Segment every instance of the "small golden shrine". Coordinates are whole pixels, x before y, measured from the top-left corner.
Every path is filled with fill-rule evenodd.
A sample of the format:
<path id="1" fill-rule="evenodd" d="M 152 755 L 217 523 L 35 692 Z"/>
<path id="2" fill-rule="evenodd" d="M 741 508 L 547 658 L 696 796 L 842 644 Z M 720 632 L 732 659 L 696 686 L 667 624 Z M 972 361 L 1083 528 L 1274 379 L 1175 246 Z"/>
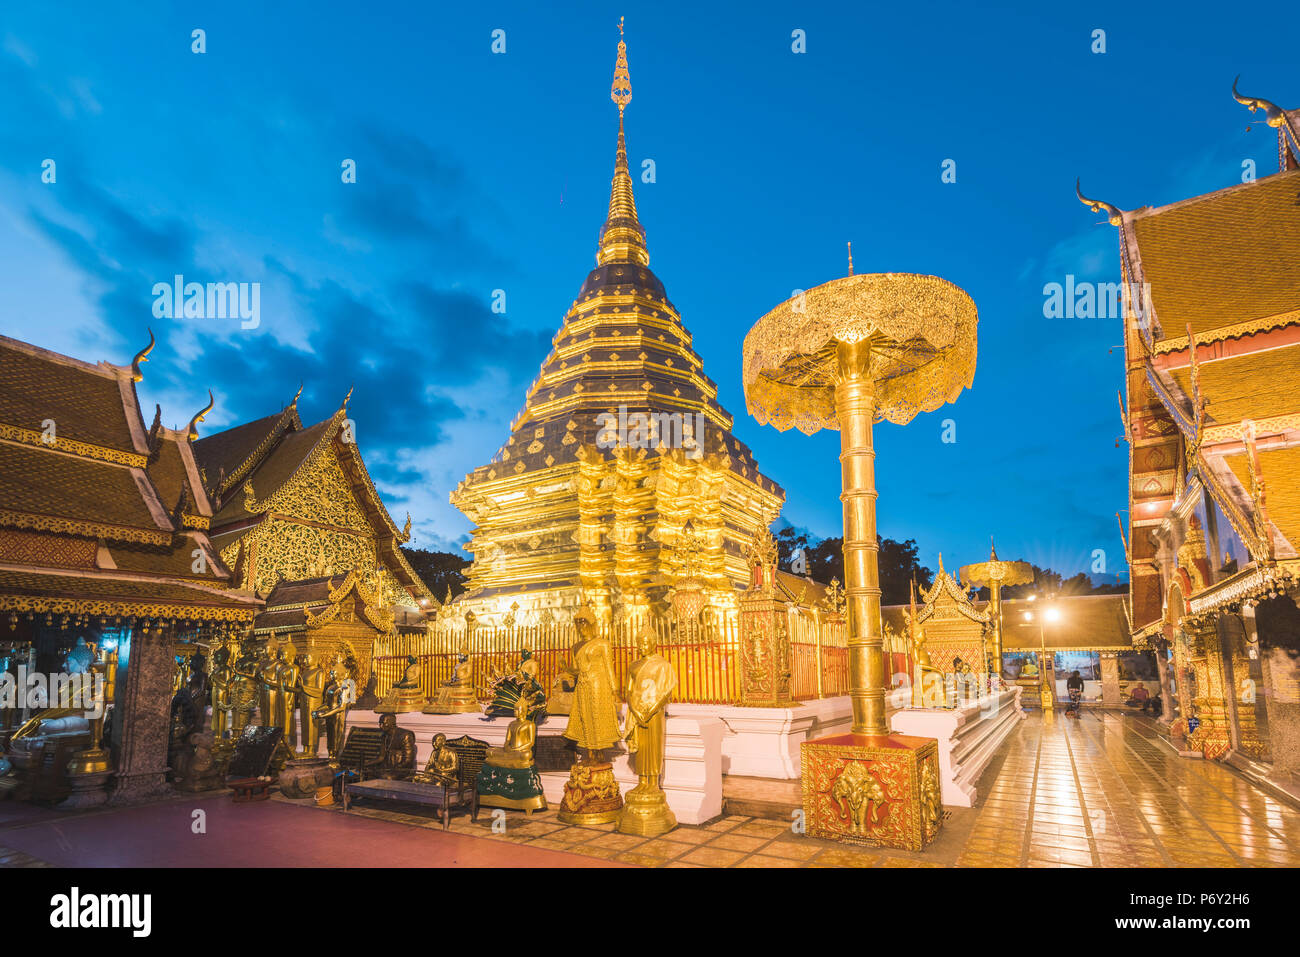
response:
<path id="1" fill-rule="evenodd" d="M 594 267 L 571 306 L 506 441 L 491 462 L 472 471 L 452 493 L 451 500 L 475 525 L 470 544 L 469 593 L 457 600 L 486 624 L 499 625 L 514 604 L 517 624 L 533 625 L 564 618 L 585 599 L 604 622 L 617 610 L 631 614 L 664 610 L 670 588 L 687 577 L 698 582 L 707 606 L 732 611 L 751 574 L 744 552 L 751 538 L 775 519 L 784 500 L 783 489 L 761 473 L 749 448 L 731 433 L 733 418 L 719 403 L 717 386 L 706 374 L 691 337 L 659 278 L 649 268 L 650 256 L 636 207 L 624 131 L 624 113 L 632 94 L 625 42 L 620 38 L 611 96 L 619 110 L 615 170 Z"/>
<path id="2" fill-rule="evenodd" d="M 944 570 L 943 561 L 940 554 L 938 572 L 929 591 L 923 597 L 923 605 L 916 613 L 916 629 L 934 669 L 945 675 L 970 671 L 984 673 L 987 648 L 991 628 L 988 612 L 977 609 L 964 588 Z"/>

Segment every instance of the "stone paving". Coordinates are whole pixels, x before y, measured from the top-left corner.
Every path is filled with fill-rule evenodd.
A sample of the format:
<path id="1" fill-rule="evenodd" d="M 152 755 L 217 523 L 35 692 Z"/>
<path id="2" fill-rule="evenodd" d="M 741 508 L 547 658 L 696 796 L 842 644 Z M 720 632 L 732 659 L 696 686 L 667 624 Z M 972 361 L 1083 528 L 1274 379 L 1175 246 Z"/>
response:
<path id="1" fill-rule="evenodd" d="M 1178 757 L 1144 719 L 1118 713 L 1087 710 L 1079 720 L 1033 711 L 1001 747 L 981 782 L 978 808 L 948 809 L 941 837 L 922 853 L 842 845 L 795 834 L 787 822 L 731 815 L 701 827 L 684 826 L 653 840 L 615 833 L 612 826 L 572 826 L 559 823 L 554 810 L 531 815 L 507 811 L 504 830 L 494 834 L 490 812 L 485 808 L 476 824 L 463 815 L 452 818 L 453 832 L 653 867 L 1197 867 L 1300 866 L 1300 810 L 1277 802 L 1221 764 Z M 441 826 L 422 813 L 405 813 L 376 806 L 349 811 L 424 827 Z"/>
<path id="2" fill-rule="evenodd" d="M 391 805 L 356 806 L 347 813 L 277 796 L 270 804 L 285 814 L 331 815 L 329 831 L 343 839 L 352 829 L 389 825 L 421 828 L 429 850 L 416 853 L 411 862 L 456 858 L 463 864 L 564 866 L 556 852 L 615 863 L 659 867 L 1187 867 L 1300 866 L 1300 810 L 1275 800 L 1221 764 L 1177 756 L 1145 718 L 1087 709 L 1080 720 L 1033 712 L 1002 745 L 981 781 L 979 807 L 947 809 L 939 839 L 922 853 L 848 846 L 797 835 L 789 822 L 731 814 L 700 827 L 684 826 L 655 839 L 618 834 L 612 825 L 572 826 L 559 823 L 554 812 L 506 812 L 503 819 L 484 808 L 475 824 L 463 812 L 452 818 L 451 834 L 443 835 L 440 822 L 424 810 Z M 17 833 L 38 825 L 17 821 L 0 829 L 0 867 L 48 866 Z M 281 820 L 259 832 L 258 844 L 268 866 L 286 859 L 275 845 L 280 834 L 288 844 L 299 844 L 296 828 Z M 96 816 L 161 820 L 170 805 L 98 812 Z M 217 813 L 231 813 L 226 796 L 213 794 L 201 800 L 220 803 Z M 10 844 L 27 844 L 26 851 L 6 848 L 6 829 Z M 401 844 L 400 827 L 391 836 Z"/>

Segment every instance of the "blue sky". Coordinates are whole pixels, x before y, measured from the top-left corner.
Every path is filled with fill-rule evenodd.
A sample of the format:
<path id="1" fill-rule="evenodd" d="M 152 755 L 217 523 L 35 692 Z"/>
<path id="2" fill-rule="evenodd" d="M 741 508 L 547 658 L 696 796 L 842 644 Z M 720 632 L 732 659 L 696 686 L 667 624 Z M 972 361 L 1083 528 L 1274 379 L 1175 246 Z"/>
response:
<path id="1" fill-rule="evenodd" d="M 1000 553 L 1074 573 L 1105 549 L 1109 573 L 1123 569 L 1114 513 L 1126 507 L 1126 455 L 1115 396 L 1123 381 L 1117 320 L 1043 318 L 1044 283 L 1117 280 L 1117 235 L 1073 199 L 1073 183 L 1123 208 L 1162 204 L 1239 182 L 1244 159 L 1275 172 L 1275 136 L 1228 96 L 1235 74 L 1248 94 L 1300 106 L 1293 49 L 1300 13 L 1274 4 L 1264 21 L 1216 4 L 1139 5 L 751 4 L 492 4 L 131 4 L 128 14 L 101 4 L 0 6 L 0 332 L 86 359 L 127 362 L 153 327 L 159 338 L 141 390 L 177 426 L 217 393 L 208 427 L 226 426 L 279 409 L 304 381 L 303 418 L 329 416 L 351 385 L 358 440 L 392 512 L 415 516 L 416 545 L 454 548 L 471 526 L 446 500 L 462 475 L 494 454 L 593 259 L 613 165 L 617 112 L 609 98 L 619 15 L 626 15 L 633 98 L 626 117 L 631 165 L 654 159 L 657 181 L 635 187 L 653 261 L 760 467 L 788 490 L 785 519 L 820 535 L 839 534 L 837 434 L 776 433 L 747 417 L 740 381 L 740 340 L 757 318 L 798 289 L 845 274 L 845 241 L 853 241 L 855 270 L 941 274 L 969 291 L 981 312 L 975 386 L 947 409 L 876 430 L 881 533 L 917 539 L 926 564 L 978 561 L 995 535 Z M 261 325 L 244 331 L 236 320 L 155 319 L 151 286 L 178 273 L 193 281 L 261 282 Z M 343 160 L 357 161 L 357 183 L 341 183 Z M 191 52 L 193 29 L 205 29 L 207 53 Z M 943 160 L 956 161 L 957 182 L 940 182 Z M 505 315 L 490 311 L 494 289 L 506 291 Z M 806 53 L 791 52 L 793 30 L 806 31 Z M 56 160 L 56 182 L 41 182 L 43 160 Z M 505 30 L 506 53 L 491 53 L 494 29 Z M 1091 53 L 1095 29 L 1106 31 L 1106 53 Z M 956 442 L 941 442 L 945 418 L 956 422 Z"/>

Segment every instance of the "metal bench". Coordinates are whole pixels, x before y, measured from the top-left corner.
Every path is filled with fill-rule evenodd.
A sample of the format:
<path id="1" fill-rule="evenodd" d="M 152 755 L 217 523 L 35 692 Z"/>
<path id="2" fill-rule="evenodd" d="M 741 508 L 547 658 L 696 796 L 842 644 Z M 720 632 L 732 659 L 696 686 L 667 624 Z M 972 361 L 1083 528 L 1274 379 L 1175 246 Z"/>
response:
<path id="1" fill-rule="evenodd" d="M 343 810 L 348 811 L 353 800 L 361 799 L 410 803 L 437 808 L 444 830 L 449 829 L 451 808 L 469 806 L 472 820 L 477 821 L 479 804 L 476 782 L 489 744 L 466 735 L 446 743 L 458 756 L 457 784 L 453 785 L 401 780 L 375 779 L 355 782 L 345 781 L 342 786 Z"/>

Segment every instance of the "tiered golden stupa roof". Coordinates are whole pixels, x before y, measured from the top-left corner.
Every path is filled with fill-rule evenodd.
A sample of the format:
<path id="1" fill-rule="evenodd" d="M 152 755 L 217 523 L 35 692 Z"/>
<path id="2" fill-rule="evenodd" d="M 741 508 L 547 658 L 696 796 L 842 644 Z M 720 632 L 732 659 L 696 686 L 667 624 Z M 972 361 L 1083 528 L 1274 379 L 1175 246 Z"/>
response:
<path id="1" fill-rule="evenodd" d="M 701 542 L 699 577 L 724 592 L 749 580 L 742 552 L 754 530 L 767 525 L 778 514 L 784 491 L 760 473 L 749 449 L 731 434 L 733 418 L 717 401 L 717 386 L 708 376 L 677 311 L 650 266 L 650 256 L 636 206 L 626 147 L 623 112 L 632 98 L 625 43 L 620 39 L 611 97 L 619 108 L 615 169 L 594 267 L 572 304 L 507 439 L 491 463 L 475 469 L 454 491 L 450 500 L 476 522 L 468 602 L 479 614 L 505 608 L 502 596 L 535 593 L 522 609 L 567 608 L 580 592 L 604 608 L 656 598 L 681 572 L 687 558 L 667 555 L 688 520 Z M 636 438 L 637 415 L 676 416 L 660 449 Z M 602 430 L 617 425 L 621 410 L 633 439 L 617 449 Z"/>

